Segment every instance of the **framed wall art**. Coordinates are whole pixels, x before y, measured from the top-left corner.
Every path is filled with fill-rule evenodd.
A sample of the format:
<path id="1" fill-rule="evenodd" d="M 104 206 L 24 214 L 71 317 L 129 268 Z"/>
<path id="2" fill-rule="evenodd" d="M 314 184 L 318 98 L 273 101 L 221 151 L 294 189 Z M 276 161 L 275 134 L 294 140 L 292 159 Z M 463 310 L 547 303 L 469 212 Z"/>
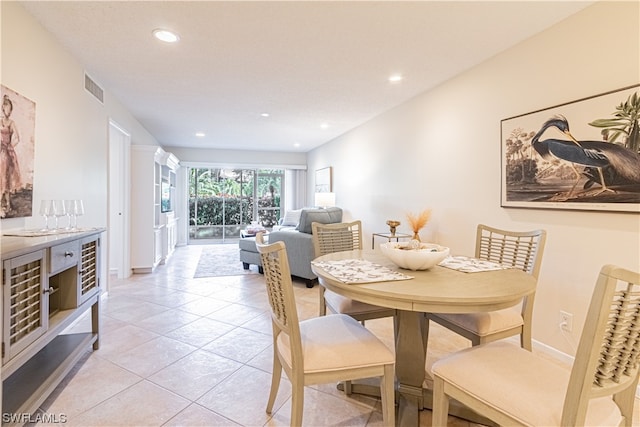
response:
<path id="1" fill-rule="evenodd" d="M 556 106 L 501 120 L 501 165 L 502 171 L 501 206 L 505 207 L 640 212 L 640 85 L 635 85 Z"/>
<path id="2" fill-rule="evenodd" d="M 32 216 L 33 181 L 34 171 L 35 121 L 35 103 L 27 98 L 3 85 L 0 85 L 0 97 L 2 101 L 2 116 L 0 120 L 1 145 L 0 150 L 0 218 L 15 218 Z"/>
<path id="3" fill-rule="evenodd" d="M 332 180 L 331 172 L 332 168 L 330 167 L 320 169 L 316 170 L 315 175 L 315 193 L 326 193 L 332 191 L 332 183 L 331 178 Z"/>

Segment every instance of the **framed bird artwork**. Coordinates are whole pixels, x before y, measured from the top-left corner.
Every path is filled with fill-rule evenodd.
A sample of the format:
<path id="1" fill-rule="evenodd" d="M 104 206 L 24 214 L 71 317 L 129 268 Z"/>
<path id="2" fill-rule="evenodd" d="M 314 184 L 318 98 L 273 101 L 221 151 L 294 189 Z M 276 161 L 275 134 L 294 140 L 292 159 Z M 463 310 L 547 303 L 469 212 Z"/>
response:
<path id="1" fill-rule="evenodd" d="M 640 84 L 501 120 L 501 165 L 502 169 L 501 206 L 506 207 L 640 212 Z"/>

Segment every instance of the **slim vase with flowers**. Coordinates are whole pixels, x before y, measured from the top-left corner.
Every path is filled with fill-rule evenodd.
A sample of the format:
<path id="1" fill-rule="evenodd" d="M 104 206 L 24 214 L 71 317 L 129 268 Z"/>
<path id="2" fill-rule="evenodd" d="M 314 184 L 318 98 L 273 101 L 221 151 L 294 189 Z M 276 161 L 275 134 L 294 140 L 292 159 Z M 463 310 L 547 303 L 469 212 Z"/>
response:
<path id="1" fill-rule="evenodd" d="M 425 210 L 416 215 L 412 213 L 407 213 L 407 218 L 411 228 L 414 234 L 413 235 L 412 240 L 420 241 L 419 232 L 427 223 L 429 221 L 431 214 L 431 209 L 425 209 Z"/>

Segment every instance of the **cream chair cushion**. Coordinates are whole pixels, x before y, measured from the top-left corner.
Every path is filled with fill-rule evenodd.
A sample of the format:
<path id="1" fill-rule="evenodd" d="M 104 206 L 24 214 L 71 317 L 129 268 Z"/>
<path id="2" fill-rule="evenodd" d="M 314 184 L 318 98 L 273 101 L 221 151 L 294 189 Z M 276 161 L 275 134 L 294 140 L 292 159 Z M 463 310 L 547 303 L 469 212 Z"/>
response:
<path id="1" fill-rule="evenodd" d="M 357 318 L 358 315 L 379 312 L 381 307 L 354 300 L 340 295 L 330 290 L 325 290 L 324 296 L 327 306 L 329 306 L 334 313 L 346 313 Z"/>
<path id="2" fill-rule="evenodd" d="M 562 366 L 508 342 L 498 341 L 461 351 L 434 363 L 431 371 L 449 382 L 459 387 L 463 383 L 465 392 L 477 397 L 490 406 L 505 411 L 526 425 L 547 426 L 559 426 L 570 375 L 570 368 Z M 622 420 L 622 416 L 617 405 L 608 397 L 594 399 L 590 402 L 585 425 L 594 426 L 618 426 Z M 527 366 L 526 371 L 521 368 Z"/>
<path id="3" fill-rule="evenodd" d="M 392 364 L 395 360 L 394 354 L 373 334 L 348 315 L 336 314 L 306 320 L 299 323 L 301 338 L 305 373 L 339 370 L 343 370 L 354 367 L 378 366 L 384 363 Z M 279 334 L 277 342 L 280 352 L 287 364 L 291 367 L 291 354 L 288 334 Z"/>
<path id="4" fill-rule="evenodd" d="M 490 312 L 483 312 L 459 314 L 438 314 L 439 317 L 465 329 L 474 333 L 479 336 L 485 336 L 523 325 L 524 323 L 521 313 L 520 304 L 519 306 Z"/>

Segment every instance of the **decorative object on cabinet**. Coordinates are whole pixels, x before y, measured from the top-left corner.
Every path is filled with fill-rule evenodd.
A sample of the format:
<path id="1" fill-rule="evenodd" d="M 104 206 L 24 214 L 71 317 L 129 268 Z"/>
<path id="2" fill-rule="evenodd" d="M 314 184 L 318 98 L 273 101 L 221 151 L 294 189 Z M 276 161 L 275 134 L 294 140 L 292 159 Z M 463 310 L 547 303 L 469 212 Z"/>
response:
<path id="1" fill-rule="evenodd" d="M 640 84 L 501 120 L 501 156 L 502 168 L 501 207 L 513 207 L 586 210 L 640 212 L 640 135 L 638 131 L 640 110 Z"/>
<path id="2" fill-rule="evenodd" d="M 35 103 L 22 95 L 3 85 L 0 85 L 0 97 L 2 101 L 2 116 L 0 120 L 1 147 L 0 152 L 0 168 L 4 177 L 0 181 L 0 218 L 15 218 L 32 216 L 35 136 Z"/>

